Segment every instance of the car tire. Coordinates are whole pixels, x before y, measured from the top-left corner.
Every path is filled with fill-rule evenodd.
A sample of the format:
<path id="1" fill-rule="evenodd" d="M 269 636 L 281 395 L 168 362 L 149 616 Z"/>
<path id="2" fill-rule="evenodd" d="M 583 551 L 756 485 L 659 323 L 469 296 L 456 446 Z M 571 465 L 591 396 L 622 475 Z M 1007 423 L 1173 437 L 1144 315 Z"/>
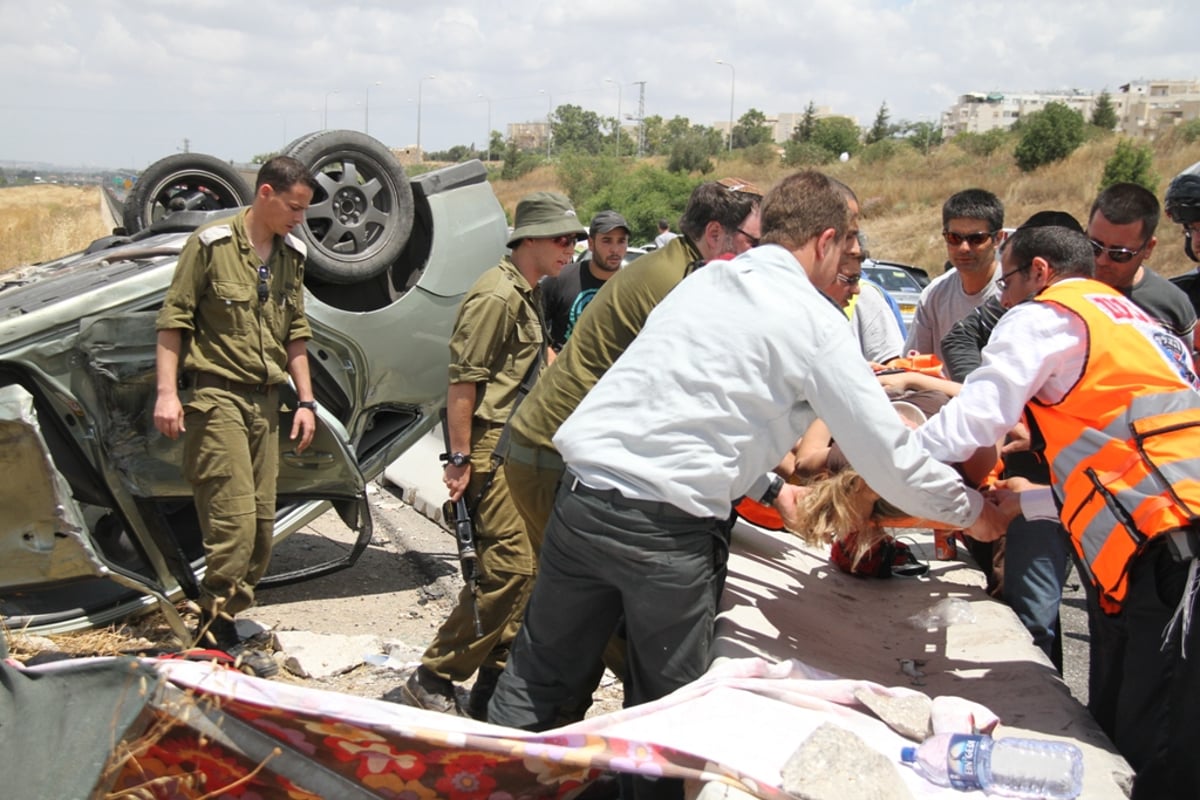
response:
<path id="1" fill-rule="evenodd" d="M 237 169 L 228 163 L 212 156 L 193 153 L 184 153 L 169 156 L 153 163 L 141 174 L 127 197 L 122 214 L 124 230 L 131 235 L 146 228 L 173 212 L 183 210 L 206 211 L 237 208 L 249 204 L 253 199 L 253 189 Z"/>
<path id="2" fill-rule="evenodd" d="M 386 146 L 366 134 L 347 130 L 331 130 L 301 137 L 290 144 L 283 154 L 297 158 L 311 169 L 319 185 L 306 215 L 305 223 L 294 230 L 308 246 L 307 274 L 329 283 L 348 284 L 375 277 L 390 268 L 400 256 L 411 234 L 414 218 L 414 205 L 412 188 L 403 169 Z"/>

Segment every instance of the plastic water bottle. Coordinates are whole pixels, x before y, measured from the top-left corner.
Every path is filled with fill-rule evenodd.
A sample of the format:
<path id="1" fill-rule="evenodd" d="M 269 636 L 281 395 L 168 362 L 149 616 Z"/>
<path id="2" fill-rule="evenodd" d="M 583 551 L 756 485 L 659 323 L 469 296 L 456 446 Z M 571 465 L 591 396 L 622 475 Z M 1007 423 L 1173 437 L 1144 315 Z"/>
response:
<path id="1" fill-rule="evenodd" d="M 967 791 L 982 789 L 986 794 L 1020 798 L 1047 798 L 1051 800 L 1071 800 L 1082 792 L 1083 768 L 1082 752 L 1074 745 L 1066 742 L 1017 738 L 993 739 L 987 735 L 937 734 L 917 747 L 902 748 L 901 761 L 912 764 L 921 777 L 937 785 Z"/>

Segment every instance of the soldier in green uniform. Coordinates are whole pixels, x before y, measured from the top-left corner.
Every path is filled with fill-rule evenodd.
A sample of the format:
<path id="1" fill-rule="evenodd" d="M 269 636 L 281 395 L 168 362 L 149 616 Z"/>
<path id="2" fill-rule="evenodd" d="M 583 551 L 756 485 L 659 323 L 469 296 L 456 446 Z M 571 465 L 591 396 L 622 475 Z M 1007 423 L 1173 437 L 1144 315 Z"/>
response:
<path id="1" fill-rule="evenodd" d="M 232 217 L 199 228 L 186 243 L 157 321 L 157 397 L 154 412 L 155 428 L 172 440 L 184 435 L 184 475 L 192 484 L 205 550 L 206 568 L 200 591 L 201 623 L 199 632 L 206 640 L 242 659 L 243 664 L 264 677 L 279 670 L 271 656 L 240 641 L 232 618 L 253 604 L 255 587 L 269 564 L 273 535 L 278 464 L 279 385 L 291 375 L 299 400 L 290 434 L 298 453 L 309 445 L 317 424 L 306 351 L 311 332 L 304 311 L 303 276 L 306 246 L 289 232 L 303 220 L 317 184 L 304 164 L 292 157 L 274 157 L 260 168 L 252 206 Z M 186 403 L 180 399 L 179 384 L 187 385 Z"/>
<path id="2" fill-rule="evenodd" d="M 477 598 L 465 586 L 456 607 L 442 625 L 418 667 L 401 689 L 405 704 L 450 713 L 462 713 L 452 686 L 479 671 L 467 708 L 468 714 L 482 720 L 531 590 L 536 563 L 525 523 L 512 504 L 503 470 L 493 473 L 492 454 L 516 401 L 522 381 L 531 368 L 540 370 L 546 346 L 541 318 L 540 277 L 557 275 L 573 257 L 576 242 L 588 235 L 566 197 L 556 193 L 537 192 L 522 199 L 516 209 L 516 225 L 507 243 L 512 253 L 478 279 L 462 302 L 451 338 L 447 419 L 450 452 L 443 479 L 453 502 L 465 494 L 469 508 L 478 505 L 474 519 L 481 581 Z M 476 638 L 471 604 L 476 603 L 484 635 Z M 492 483 L 481 501 L 478 495 L 490 476 Z"/>

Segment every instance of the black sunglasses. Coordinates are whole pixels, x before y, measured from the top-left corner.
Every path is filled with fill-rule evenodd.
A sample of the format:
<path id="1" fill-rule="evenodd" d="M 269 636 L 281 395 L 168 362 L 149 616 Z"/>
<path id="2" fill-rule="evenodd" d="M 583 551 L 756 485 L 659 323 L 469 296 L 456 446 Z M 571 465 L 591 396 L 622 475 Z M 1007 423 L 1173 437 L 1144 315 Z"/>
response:
<path id="1" fill-rule="evenodd" d="M 947 244 L 955 247 L 959 246 L 965 241 L 972 247 L 977 247 L 994 238 L 996 232 L 979 232 L 964 234 L 948 231 L 943 231 L 943 237 Z"/>
<path id="2" fill-rule="evenodd" d="M 758 247 L 760 243 L 760 238 L 751 235 L 741 228 L 739 227 L 735 229 L 737 233 L 741 234 L 750 242 L 752 247 Z"/>
<path id="3" fill-rule="evenodd" d="M 1149 242 L 1149 237 L 1136 250 L 1132 250 L 1122 247 L 1108 247 L 1104 243 L 1094 239 L 1088 238 L 1094 253 L 1097 258 L 1103 253 L 1108 255 L 1109 259 L 1115 263 L 1127 263 L 1141 252 Z"/>
<path id="4" fill-rule="evenodd" d="M 270 274 L 269 269 L 265 264 L 261 264 L 258 268 L 258 275 L 259 281 L 257 287 L 257 294 L 260 304 L 265 303 L 269 297 L 270 291 L 269 282 Z"/>

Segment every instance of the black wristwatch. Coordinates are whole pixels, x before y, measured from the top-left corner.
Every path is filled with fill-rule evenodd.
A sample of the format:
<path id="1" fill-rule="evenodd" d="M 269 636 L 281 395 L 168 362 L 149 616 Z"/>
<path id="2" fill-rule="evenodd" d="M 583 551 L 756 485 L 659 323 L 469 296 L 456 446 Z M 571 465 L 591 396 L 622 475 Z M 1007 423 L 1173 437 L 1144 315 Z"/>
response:
<path id="1" fill-rule="evenodd" d="M 769 506 L 774 502 L 780 493 L 784 485 L 784 479 L 775 473 L 768 473 L 769 484 L 768 487 L 764 492 L 759 501 L 762 505 Z"/>
<path id="2" fill-rule="evenodd" d="M 469 455 L 459 452 L 455 452 L 451 454 L 442 454 L 441 459 L 449 465 L 456 467 L 462 467 L 468 465 L 470 460 Z"/>
<path id="3" fill-rule="evenodd" d="M 315 416 L 317 409 L 317 404 L 315 400 L 308 401 L 297 401 L 297 408 L 305 408 L 313 412 Z"/>

